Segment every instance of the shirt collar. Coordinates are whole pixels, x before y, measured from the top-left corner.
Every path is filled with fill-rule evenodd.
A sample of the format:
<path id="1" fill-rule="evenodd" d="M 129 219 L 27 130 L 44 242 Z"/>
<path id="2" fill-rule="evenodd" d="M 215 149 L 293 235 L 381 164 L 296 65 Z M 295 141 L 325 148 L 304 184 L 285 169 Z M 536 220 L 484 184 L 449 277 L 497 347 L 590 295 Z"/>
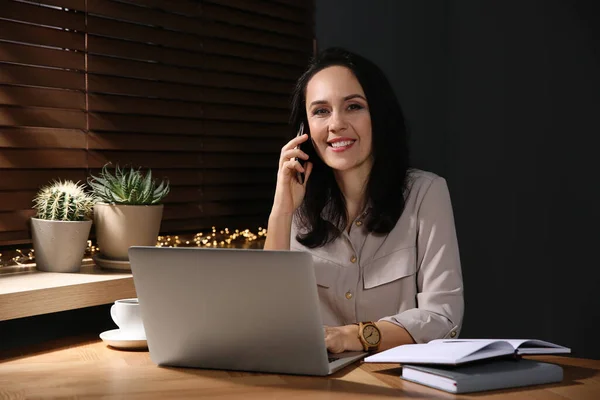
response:
<path id="1" fill-rule="evenodd" d="M 330 212 L 333 207 L 333 205 L 331 201 L 329 201 L 325 206 L 321 212 L 320 215 L 322 219 L 329 222 L 333 224 L 333 222 L 330 217 L 331 212 Z M 360 219 L 364 219 L 372 209 L 372 201 L 369 199 L 366 205 L 363 209 L 361 213 L 358 218 Z M 354 221 L 350 221 L 348 222 L 352 222 Z"/>

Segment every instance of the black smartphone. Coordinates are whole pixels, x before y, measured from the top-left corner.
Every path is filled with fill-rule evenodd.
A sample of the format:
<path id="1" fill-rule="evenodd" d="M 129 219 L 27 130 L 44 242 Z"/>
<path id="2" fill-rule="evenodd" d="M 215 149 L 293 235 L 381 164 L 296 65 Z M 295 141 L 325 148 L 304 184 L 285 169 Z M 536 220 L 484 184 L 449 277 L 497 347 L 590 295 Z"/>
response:
<path id="1" fill-rule="evenodd" d="M 304 173 L 298 172 L 297 170 L 296 175 L 297 179 L 300 184 L 304 184 Z M 301 122 L 296 137 L 298 137 L 304 134 L 304 124 L 305 123 Z M 294 159 L 299 162 L 302 167 L 305 165 L 304 160 L 300 159 L 297 157 Z M 297 148 L 295 149 L 300 149 L 300 145 L 299 145 L 295 147 Z"/>

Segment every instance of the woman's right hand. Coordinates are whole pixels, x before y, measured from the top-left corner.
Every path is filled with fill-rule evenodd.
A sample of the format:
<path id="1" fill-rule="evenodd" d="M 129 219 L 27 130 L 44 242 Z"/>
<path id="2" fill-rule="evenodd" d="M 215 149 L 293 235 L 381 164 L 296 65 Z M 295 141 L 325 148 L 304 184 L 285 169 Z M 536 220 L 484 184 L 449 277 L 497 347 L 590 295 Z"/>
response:
<path id="1" fill-rule="evenodd" d="M 313 164 L 307 161 L 309 157 L 306 153 L 296 147 L 308 140 L 308 134 L 303 134 L 302 136 L 296 137 L 290 141 L 282 148 L 279 161 L 279 167 L 277 177 L 277 182 L 272 212 L 278 215 L 292 215 L 302 202 L 305 194 L 306 186 L 312 170 Z M 297 180 L 296 173 L 298 172 L 304 173 L 304 183 L 302 184 Z M 305 168 L 302 167 L 299 162 L 295 160 L 296 157 L 305 161 Z"/>

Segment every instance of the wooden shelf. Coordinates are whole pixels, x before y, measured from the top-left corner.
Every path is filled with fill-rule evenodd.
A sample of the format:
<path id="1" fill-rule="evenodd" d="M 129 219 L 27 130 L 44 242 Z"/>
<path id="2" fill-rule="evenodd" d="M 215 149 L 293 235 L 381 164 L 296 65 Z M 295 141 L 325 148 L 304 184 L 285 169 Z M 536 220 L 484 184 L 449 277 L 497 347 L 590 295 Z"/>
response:
<path id="1" fill-rule="evenodd" d="M 34 270 L 10 273 L 0 275 L 0 321 L 69 310 L 112 303 L 115 299 L 137 297 L 131 272 L 125 271 L 110 271 L 99 268 L 93 264 L 83 265 L 79 273 L 53 273 Z"/>

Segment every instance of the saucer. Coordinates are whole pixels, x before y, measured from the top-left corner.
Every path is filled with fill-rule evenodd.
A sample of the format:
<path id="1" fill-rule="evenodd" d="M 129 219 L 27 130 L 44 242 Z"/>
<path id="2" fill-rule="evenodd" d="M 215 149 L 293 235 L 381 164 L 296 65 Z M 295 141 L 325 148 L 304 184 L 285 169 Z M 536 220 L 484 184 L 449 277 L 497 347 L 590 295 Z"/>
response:
<path id="1" fill-rule="evenodd" d="M 147 341 L 144 335 L 132 335 L 119 329 L 115 329 L 103 332 L 99 335 L 102 340 L 108 345 L 115 348 L 122 349 L 129 349 L 134 350 L 147 349 Z"/>
<path id="2" fill-rule="evenodd" d="M 131 271 L 131 269 L 129 261 L 125 261 L 108 259 L 102 257 L 98 254 L 92 256 L 92 258 L 96 264 L 102 268 L 109 269 L 124 270 Z"/>

